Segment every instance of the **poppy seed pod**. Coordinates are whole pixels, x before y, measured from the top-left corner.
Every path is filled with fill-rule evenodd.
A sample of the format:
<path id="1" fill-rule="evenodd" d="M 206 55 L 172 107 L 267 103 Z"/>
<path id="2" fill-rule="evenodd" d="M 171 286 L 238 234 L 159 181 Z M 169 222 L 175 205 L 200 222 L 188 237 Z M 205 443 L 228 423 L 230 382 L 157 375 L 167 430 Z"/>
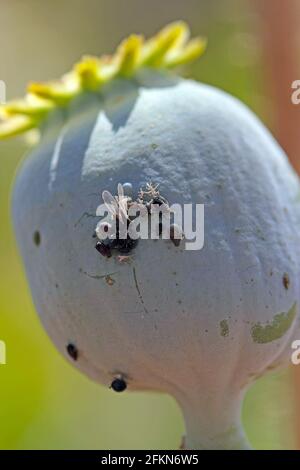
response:
<path id="1" fill-rule="evenodd" d="M 46 329 L 58 349 L 77 367 L 91 378 L 116 390 L 158 390 L 172 395 L 181 406 L 186 424 L 185 449 L 240 449 L 249 447 L 240 423 L 241 402 L 248 385 L 267 371 L 288 362 L 291 342 L 296 337 L 298 325 L 300 246 L 299 242 L 300 214 L 299 181 L 282 150 L 259 120 L 238 100 L 215 88 L 171 75 L 163 69 L 185 62 L 200 53 L 205 45 L 200 39 L 187 42 L 187 26 L 176 22 L 147 42 L 136 36 L 124 42 L 110 60 L 87 58 L 60 82 L 31 85 L 27 100 L 6 105 L 0 135 L 7 136 L 39 126 L 42 139 L 26 158 L 17 175 L 13 195 L 13 215 L 17 238 L 37 310 Z M 101 219 L 96 212 L 103 197 L 110 208 L 109 228 L 120 219 L 113 212 L 121 206 L 125 225 L 130 221 L 123 209 L 123 201 L 147 205 L 151 199 L 161 205 L 205 204 L 204 245 L 201 250 L 186 249 L 183 231 L 173 223 L 171 239 L 119 239 L 99 240 Z"/>

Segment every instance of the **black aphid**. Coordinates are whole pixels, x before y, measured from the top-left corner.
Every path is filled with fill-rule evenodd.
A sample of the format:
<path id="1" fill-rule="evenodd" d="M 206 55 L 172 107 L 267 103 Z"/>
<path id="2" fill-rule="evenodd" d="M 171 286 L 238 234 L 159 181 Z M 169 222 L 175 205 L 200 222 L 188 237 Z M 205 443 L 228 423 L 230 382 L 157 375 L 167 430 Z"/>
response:
<path id="1" fill-rule="evenodd" d="M 103 243 L 99 241 L 98 240 L 95 247 L 98 252 L 103 256 L 109 258 L 112 256 L 111 249 L 111 247 L 110 246 Z"/>
<path id="2" fill-rule="evenodd" d="M 75 361 L 78 359 L 78 350 L 76 346 L 74 344 L 70 343 L 66 346 L 66 349 L 70 357 Z"/>
<path id="3" fill-rule="evenodd" d="M 127 387 L 127 385 L 124 379 L 120 378 L 117 378 L 112 381 L 111 385 L 110 389 L 111 388 L 116 392 L 120 392 L 124 391 Z"/>
<path id="4" fill-rule="evenodd" d="M 163 197 L 160 195 L 155 196 L 151 201 L 151 204 L 155 204 L 159 205 L 159 206 L 164 204 L 168 205 L 168 201 Z"/>
<path id="5" fill-rule="evenodd" d="M 118 249 L 119 252 L 123 254 L 127 254 L 134 248 L 135 248 L 138 242 L 138 240 L 131 239 L 130 237 L 126 237 L 128 238 L 123 240 L 122 239 L 116 240 L 115 241 L 114 247 Z"/>
<path id="6" fill-rule="evenodd" d="M 33 237 L 34 244 L 37 246 L 39 246 L 41 242 L 41 236 L 39 231 L 35 231 Z"/>

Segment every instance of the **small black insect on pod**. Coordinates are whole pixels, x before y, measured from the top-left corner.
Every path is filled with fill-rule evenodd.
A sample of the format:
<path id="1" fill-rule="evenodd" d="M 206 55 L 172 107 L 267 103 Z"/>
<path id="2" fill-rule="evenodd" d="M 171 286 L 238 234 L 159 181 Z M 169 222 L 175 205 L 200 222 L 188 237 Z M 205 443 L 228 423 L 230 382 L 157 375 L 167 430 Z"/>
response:
<path id="1" fill-rule="evenodd" d="M 151 201 L 151 204 L 155 204 L 160 206 L 164 204 L 168 206 L 169 204 L 167 200 L 163 197 L 160 195 L 155 196 Z"/>
<path id="2" fill-rule="evenodd" d="M 176 237 L 176 228 L 174 224 L 173 223 L 170 227 L 170 238 L 174 245 L 177 247 L 180 245 L 181 239 Z"/>
<path id="3" fill-rule="evenodd" d="M 67 352 L 71 358 L 75 361 L 77 361 L 78 357 L 78 350 L 76 346 L 74 344 L 70 343 L 66 345 L 66 348 Z"/>
<path id="4" fill-rule="evenodd" d="M 126 382 L 123 378 L 119 377 L 116 377 L 112 382 L 110 388 L 111 388 L 116 392 L 120 392 L 124 391 L 127 387 L 127 383 Z"/>
<path id="5" fill-rule="evenodd" d="M 109 258 L 112 256 L 111 251 L 111 249 L 109 245 L 106 245 L 102 242 L 98 241 L 95 247 L 98 252 L 103 256 Z"/>

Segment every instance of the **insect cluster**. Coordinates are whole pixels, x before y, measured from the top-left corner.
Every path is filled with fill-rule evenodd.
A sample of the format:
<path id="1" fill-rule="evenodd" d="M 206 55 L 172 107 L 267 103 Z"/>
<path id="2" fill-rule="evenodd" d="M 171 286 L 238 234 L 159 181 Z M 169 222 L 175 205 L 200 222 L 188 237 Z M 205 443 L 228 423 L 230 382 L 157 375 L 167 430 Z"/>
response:
<path id="1" fill-rule="evenodd" d="M 162 216 L 163 212 L 167 213 L 171 212 L 168 201 L 161 195 L 158 189 L 158 185 L 155 185 L 150 182 L 146 184 L 145 189 L 141 188 L 135 201 L 132 198 L 133 189 L 131 183 L 118 184 L 118 196 L 113 196 L 108 190 L 102 191 L 102 198 L 108 214 L 105 220 L 101 220 L 97 225 L 94 236 L 99 238 L 95 247 L 98 252 L 103 256 L 109 258 L 112 256 L 113 249 L 122 254 L 127 254 L 136 247 L 138 240 L 131 237 L 128 231 L 129 224 L 139 215 L 149 217 L 154 211 L 159 210 L 158 232 L 161 236 L 163 227 Z M 175 246 L 179 246 L 180 241 L 183 237 L 183 233 L 177 225 L 171 223 L 170 228 L 170 238 L 173 242 Z M 135 208 L 135 215 L 130 215 L 130 210 Z M 126 237 L 122 236 L 123 231 L 126 227 Z"/>

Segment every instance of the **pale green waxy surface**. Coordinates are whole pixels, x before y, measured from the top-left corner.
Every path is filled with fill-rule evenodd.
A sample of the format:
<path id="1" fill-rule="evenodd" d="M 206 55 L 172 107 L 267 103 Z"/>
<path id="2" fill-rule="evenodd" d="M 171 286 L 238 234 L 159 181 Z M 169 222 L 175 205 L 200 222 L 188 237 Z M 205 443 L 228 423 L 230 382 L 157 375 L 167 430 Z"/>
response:
<path id="1" fill-rule="evenodd" d="M 229 335 L 229 328 L 228 321 L 225 319 L 220 322 L 220 330 L 221 336 L 225 337 Z"/>
<path id="2" fill-rule="evenodd" d="M 254 325 L 251 330 L 251 334 L 254 342 L 262 344 L 271 342 L 276 340 L 280 338 L 288 331 L 292 324 L 295 318 L 297 311 L 297 304 L 296 301 L 288 312 L 283 312 L 275 315 L 273 320 L 264 325 L 259 323 Z"/>

